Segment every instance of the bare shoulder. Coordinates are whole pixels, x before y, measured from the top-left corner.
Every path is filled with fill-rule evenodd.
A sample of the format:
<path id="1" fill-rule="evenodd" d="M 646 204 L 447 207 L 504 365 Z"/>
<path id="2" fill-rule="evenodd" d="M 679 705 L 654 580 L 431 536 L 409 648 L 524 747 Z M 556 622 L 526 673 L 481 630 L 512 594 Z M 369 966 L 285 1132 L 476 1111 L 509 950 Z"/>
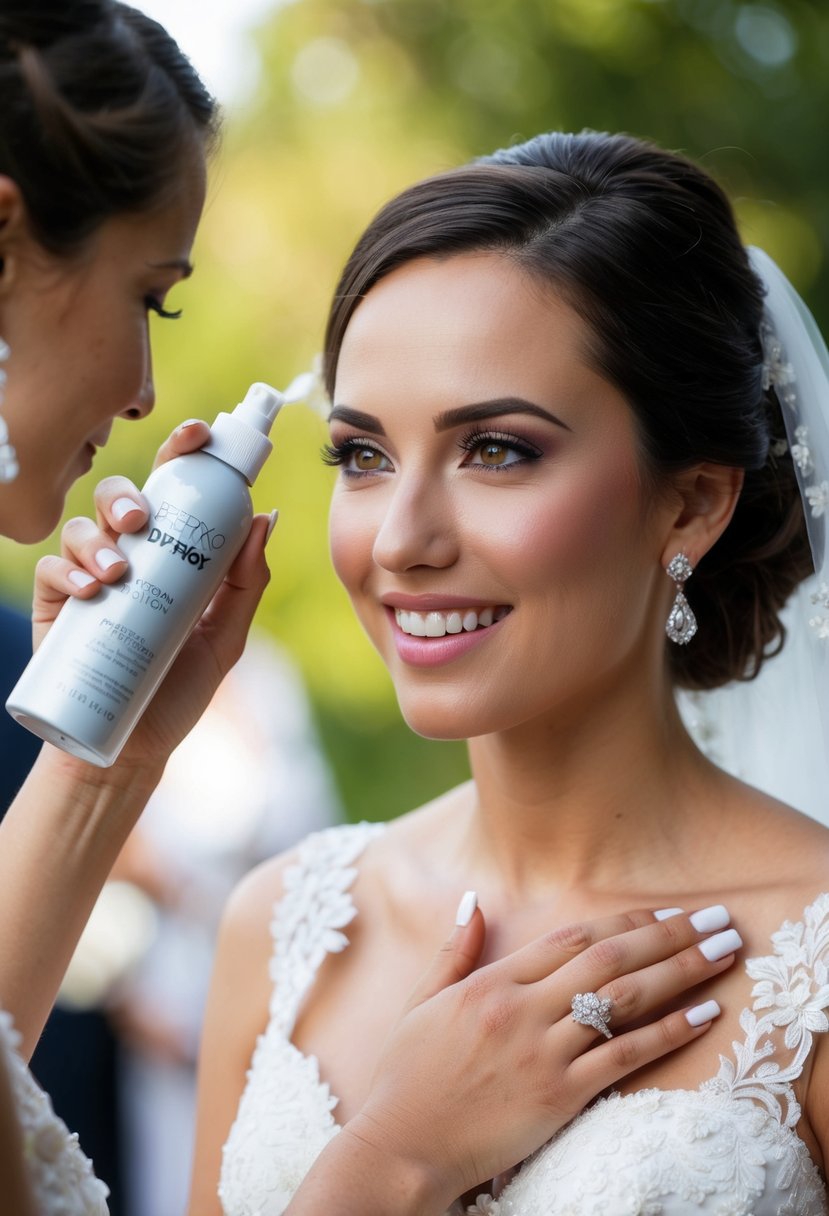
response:
<path id="1" fill-rule="evenodd" d="M 746 885 L 779 894 L 780 899 L 791 915 L 795 915 L 822 893 L 829 890 L 829 827 L 791 807 L 753 788 L 734 780 L 724 819 L 731 824 L 723 833 L 731 839 L 731 864 L 737 865 Z"/>
<path id="2" fill-rule="evenodd" d="M 274 905 L 284 894 L 284 876 L 287 869 L 297 863 L 301 844 L 259 864 L 247 873 L 234 888 L 226 904 L 223 919 L 223 930 L 245 937 L 251 944 L 263 936 L 269 944 L 270 922 Z"/>

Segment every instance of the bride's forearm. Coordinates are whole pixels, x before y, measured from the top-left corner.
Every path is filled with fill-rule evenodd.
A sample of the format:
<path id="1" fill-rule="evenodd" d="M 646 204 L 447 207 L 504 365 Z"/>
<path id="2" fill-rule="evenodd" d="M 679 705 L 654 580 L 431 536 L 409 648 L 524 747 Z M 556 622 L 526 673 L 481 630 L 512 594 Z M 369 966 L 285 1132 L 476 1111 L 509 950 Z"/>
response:
<path id="1" fill-rule="evenodd" d="M 416 1162 L 393 1155 L 364 1137 L 353 1120 L 332 1139 L 317 1159 L 286 1210 L 286 1216 L 317 1216 L 324 1211 L 330 1216 L 444 1216 L 452 1201 L 446 1194 L 444 1181 Z"/>
<path id="2" fill-rule="evenodd" d="M 10 1011 L 23 1038 L 21 1052 L 27 1059 L 33 1050 L 86 921 L 119 852 L 162 774 L 163 768 L 99 769 L 67 756 L 47 744 L 0 826 L 0 1004 Z"/>

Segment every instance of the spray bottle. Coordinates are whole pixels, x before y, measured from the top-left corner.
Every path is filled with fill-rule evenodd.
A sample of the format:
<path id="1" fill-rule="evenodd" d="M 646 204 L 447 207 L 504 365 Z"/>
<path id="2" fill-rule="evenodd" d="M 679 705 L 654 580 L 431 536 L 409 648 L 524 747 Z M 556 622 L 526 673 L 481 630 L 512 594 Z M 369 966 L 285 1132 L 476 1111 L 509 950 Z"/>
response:
<path id="1" fill-rule="evenodd" d="M 263 383 L 255 383 L 232 413 L 220 413 L 211 429 L 211 440 L 200 450 L 165 463 L 151 474 L 142 492 L 149 505 L 149 521 L 140 532 L 119 537 L 119 546 L 130 566 L 118 584 L 105 584 L 89 601 L 69 598 L 5 704 L 11 715 L 33 733 L 73 755 L 105 768 L 114 762 L 173 661 L 224 578 L 249 533 L 253 515 L 250 488 L 271 450 L 270 427 L 286 397 Z"/>

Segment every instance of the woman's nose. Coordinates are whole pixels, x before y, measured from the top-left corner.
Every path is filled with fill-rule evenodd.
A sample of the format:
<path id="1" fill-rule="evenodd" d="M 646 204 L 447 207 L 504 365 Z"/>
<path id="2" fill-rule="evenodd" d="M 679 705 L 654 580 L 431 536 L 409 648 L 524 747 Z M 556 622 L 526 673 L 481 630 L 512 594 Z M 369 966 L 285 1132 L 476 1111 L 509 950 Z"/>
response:
<path id="1" fill-rule="evenodd" d="M 446 568 L 454 563 L 458 557 L 457 539 L 453 513 L 447 496 L 435 488 L 424 483 L 401 484 L 392 491 L 382 522 L 376 534 L 373 550 L 374 561 L 381 567 L 392 572 L 399 573 L 418 567 Z"/>
<path id="2" fill-rule="evenodd" d="M 154 382 L 152 371 L 149 370 L 141 389 L 131 404 L 121 412 L 121 416 L 127 419 L 138 420 L 148 415 L 154 407 L 156 398 Z"/>

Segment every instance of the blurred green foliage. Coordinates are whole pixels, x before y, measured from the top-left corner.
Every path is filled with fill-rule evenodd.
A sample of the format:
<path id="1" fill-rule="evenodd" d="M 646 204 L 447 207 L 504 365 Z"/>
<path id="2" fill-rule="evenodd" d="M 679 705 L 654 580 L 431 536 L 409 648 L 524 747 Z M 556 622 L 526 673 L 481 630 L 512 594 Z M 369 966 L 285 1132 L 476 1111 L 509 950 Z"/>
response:
<path id="1" fill-rule="evenodd" d="M 283 384 L 309 365 L 320 346 L 328 298 L 341 265 L 366 221 L 390 194 L 415 179 L 551 128 L 627 130 L 685 151 L 715 174 L 733 197 L 746 240 L 764 246 L 789 273 L 825 324 L 829 321 L 829 275 L 822 252 L 829 246 L 829 161 L 824 155 L 829 107 L 829 6 L 821 0 L 750 3 L 722 0 L 298 0 L 280 5 L 252 36 L 261 55 L 262 77 L 248 104 L 230 113 L 194 255 L 198 275 L 174 294 L 185 315 L 175 326 L 154 318 L 158 407 L 138 429 L 120 423 L 95 469 L 72 493 L 67 513 L 87 511 L 95 478 L 117 470 L 142 483 L 158 443 L 182 417 L 212 415 L 238 400 L 252 379 Z M 276 427 L 276 452 L 255 488 L 258 507 L 282 509 L 272 548 L 273 576 L 258 624 L 290 649 L 305 673 L 349 815 L 383 819 L 427 798 L 467 773 L 463 746 L 419 741 L 402 725 L 384 669 L 359 630 L 327 557 L 326 513 L 332 475 L 316 457 L 326 431 L 322 419 L 303 407 L 286 408 Z M 54 548 L 55 538 L 38 550 L 3 545 L 0 558 L 8 595 L 26 600 L 37 553 Z"/>

